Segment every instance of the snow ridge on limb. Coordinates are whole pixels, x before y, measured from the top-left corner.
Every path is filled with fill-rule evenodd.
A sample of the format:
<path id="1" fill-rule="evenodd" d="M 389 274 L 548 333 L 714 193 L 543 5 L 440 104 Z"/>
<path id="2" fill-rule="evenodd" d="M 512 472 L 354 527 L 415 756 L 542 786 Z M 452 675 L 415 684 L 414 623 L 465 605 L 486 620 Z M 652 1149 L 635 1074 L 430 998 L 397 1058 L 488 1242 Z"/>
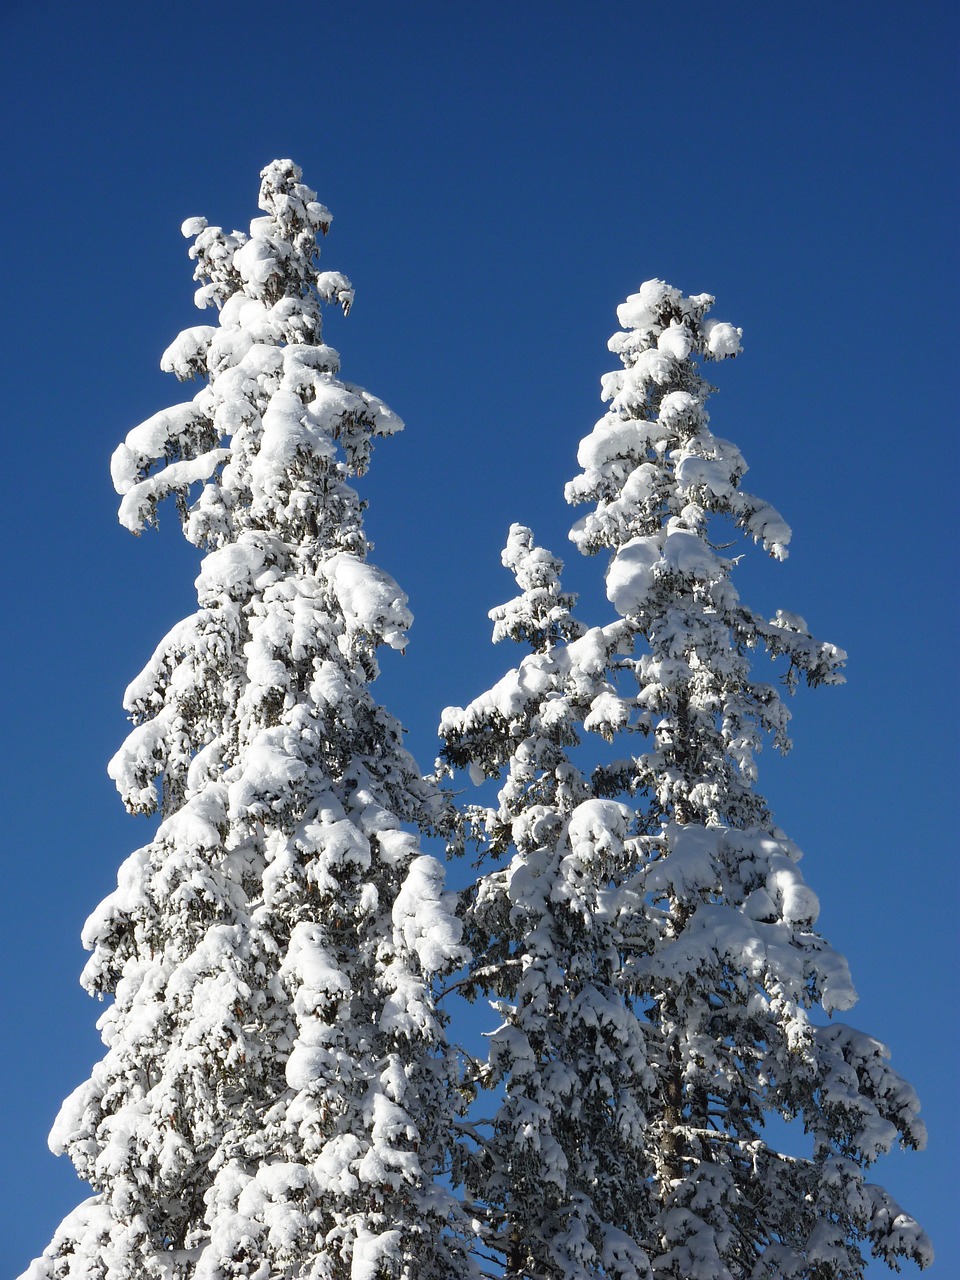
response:
<path id="1" fill-rule="evenodd" d="M 430 829 L 440 801 L 402 745 L 402 727 L 370 694 L 379 646 L 403 647 L 411 616 L 399 585 L 368 561 L 360 500 L 349 482 L 366 468 L 373 439 L 399 430 L 400 421 L 377 397 L 337 378 L 338 356 L 321 342 L 321 301 L 349 307 L 354 294 L 345 276 L 316 271 L 316 237 L 331 221 L 290 161 L 276 161 L 263 170 L 259 217 L 245 236 L 189 219 L 200 305 L 218 309 L 218 324 L 186 330 L 163 355 L 164 368 L 204 383 L 193 400 L 135 427 L 113 458 L 123 524 L 136 531 L 154 520 L 157 502 L 174 493 L 187 538 L 207 551 L 197 579 L 198 609 L 169 632 L 125 695 L 134 728 L 109 767 L 128 809 L 163 816 L 155 838 L 123 863 L 116 890 L 90 915 L 82 938 L 92 953 L 82 979 L 88 990 L 111 1001 L 100 1023 L 107 1054 L 63 1106 L 50 1137 L 53 1149 L 67 1152 L 96 1194 L 65 1220 L 26 1280 L 385 1280 L 440 1280 L 475 1276 L 463 1210 L 447 1188 L 458 1083 L 436 1000 L 437 979 L 463 962 L 462 928 L 439 863 L 421 853 L 415 829 Z"/>
<path id="2" fill-rule="evenodd" d="M 496 805 L 470 807 L 465 818 L 488 866 L 466 901 L 471 993 L 489 998 L 499 1022 L 476 1080 L 502 1092 L 487 1126 L 473 1125 L 466 1139 L 469 1185 L 487 1245 L 520 1280 L 544 1276 L 598 1280 L 820 1280 L 862 1280 L 866 1248 L 896 1267 L 901 1256 L 927 1266 L 933 1253 L 922 1228 L 864 1173 L 893 1143 L 920 1148 L 925 1138 L 915 1093 L 890 1067 L 884 1045 L 826 1016 L 851 1007 L 856 998 L 846 962 L 815 929 L 820 904 L 799 871 L 800 851 L 776 825 L 756 785 L 756 756 L 766 738 L 788 750 L 786 689 L 842 682 L 843 651 L 814 637 L 801 617 L 780 609 L 770 621 L 742 604 L 711 531 L 724 518 L 782 561 L 791 531 L 773 507 L 740 488 L 747 466 L 737 448 L 710 431 L 703 364 L 739 355 L 741 330 L 709 317 L 713 297 L 690 297 L 658 280 L 646 282 L 617 312 L 624 329 L 609 342 L 624 368 L 601 379 L 608 410 L 579 446 L 580 474 L 566 487 L 568 501 L 592 505 L 570 534 L 582 553 L 606 553 L 606 585 L 615 620 L 553 634 L 542 625 L 559 597 L 559 562 L 513 526 L 503 561 L 517 574 L 522 596 L 492 612 L 497 631 L 528 643 L 534 651 L 473 702 L 442 714 L 443 765 L 502 780 Z M 764 649 L 780 670 L 781 688 L 755 676 L 756 653 Z M 781 1149 L 767 1121 L 794 1121 L 798 1146 Z"/>

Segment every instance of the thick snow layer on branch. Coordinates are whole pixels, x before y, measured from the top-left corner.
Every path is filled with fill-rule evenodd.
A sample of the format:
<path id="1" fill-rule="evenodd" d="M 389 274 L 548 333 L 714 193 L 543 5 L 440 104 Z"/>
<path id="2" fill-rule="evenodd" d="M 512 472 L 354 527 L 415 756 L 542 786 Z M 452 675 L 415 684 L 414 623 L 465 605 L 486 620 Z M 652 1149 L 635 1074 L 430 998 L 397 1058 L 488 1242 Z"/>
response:
<path id="1" fill-rule="evenodd" d="M 336 595 L 349 629 L 380 637 L 393 648 L 402 650 L 407 644 L 407 629 L 412 625 L 413 617 L 407 606 L 407 597 L 392 578 L 381 570 L 347 553 L 340 553 L 324 565 L 324 572 Z"/>
<path id="2" fill-rule="evenodd" d="M 425 973 L 439 972 L 453 963 L 462 961 L 467 954 L 460 944 L 462 927 L 455 914 L 456 895 L 443 892 L 444 869 L 433 857 L 421 856 L 413 860 L 395 900 L 392 912 L 395 933 L 407 948 L 417 954 Z"/>
<path id="3" fill-rule="evenodd" d="M 384 1273 L 382 1267 L 390 1264 L 390 1260 L 399 1257 L 400 1231 L 389 1229 L 375 1234 L 366 1231 L 359 1236 L 354 1247 L 350 1272 L 350 1280 L 378 1280 Z"/>
<path id="4" fill-rule="evenodd" d="M 660 535 L 633 538 L 619 549 L 607 572 L 607 597 L 620 615 L 625 617 L 638 611 L 644 606 L 654 587 L 656 566 L 661 562 L 662 540 Z"/>
<path id="5" fill-rule="evenodd" d="M 741 351 L 741 344 L 742 330 L 728 323 L 714 320 L 706 320 L 700 328 L 705 340 L 707 350 L 713 358 L 720 359 L 735 356 Z"/>
<path id="6" fill-rule="evenodd" d="M 137 482 L 143 468 L 152 462 L 165 456 L 169 449 L 176 448 L 180 439 L 206 422 L 205 413 L 195 401 L 174 406 L 157 413 L 129 432 L 123 444 L 118 446 L 111 459 L 111 474 L 116 491 L 125 495 Z"/>
<path id="7" fill-rule="evenodd" d="M 125 493 L 119 511 L 119 522 L 132 532 L 141 532 L 157 504 L 171 493 L 186 493 L 192 485 L 210 480 L 217 470 L 229 457 L 229 449 L 213 449 L 195 458 L 168 464 L 163 471 L 140 482 Z"/>
<path id="8" fill-rule="evenodd" d="M 617 309 L 617 320 L 624 329 L 650 329 L 657 323 L 658 317 L 665 301 L 679 301 L 681 295 L 678 290 L 657 279 L 653 279 L 643 283 L 637 293 L 629 296 Z"/>
<path id="9" fill-rule="evenodd" d="M 207 355 L 212 341 L 218 332 L 214 326 L 203 325 L 192 327 L 182 331 L 161 355 L 160 364 L 161 371 L 174 373 L 180 380 L 187 380 L 205 371 Z"/>

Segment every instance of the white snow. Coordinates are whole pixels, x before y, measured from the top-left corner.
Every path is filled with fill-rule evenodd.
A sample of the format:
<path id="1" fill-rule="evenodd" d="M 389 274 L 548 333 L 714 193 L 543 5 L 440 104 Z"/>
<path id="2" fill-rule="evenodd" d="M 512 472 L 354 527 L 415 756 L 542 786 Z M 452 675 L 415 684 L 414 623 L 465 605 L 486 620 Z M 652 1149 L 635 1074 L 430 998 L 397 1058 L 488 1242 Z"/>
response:
<path id="1" fill-rule="evenodd" d="M 607 597 L 621 616 L 626 617 L 641 610 L 649 598 L 655 584 L 655 569 L 661 559 L 661 538 L 659 534 L 647 537 L 634 537 L 619 548 L 607 571 L 606 580 L 606 591 Z"/>
<path id="2" fill-rule="evenodd" d="M 701 331 L 704 337 L 707 351 L 716 359 L 720 359 L 735 356 L 741 352 L 742 329 L 736 328 L 729 323 L 712 320 L 706 320 L 701 325 Z"/>
<path id="3" fill-rule="evenodd" d="M 414 618 L 407 607 L 407 597 L 392 578 L 381 570 L 347 553 L 339 553 L 324 565 L 324 572 L 333 588 L 349 629 L 374 634 L 381 634 L 386 643 L 396 649 L 403 649 L 407 643 L 407 632 Z"/>
<path id="4" fill-rule="evenodd" d="M 624 329 L 650 329 L 656 324 L 659 310 L 665 300 L 679 298 L 679 291 L 656 278 L 644 282 L 637 293 L 629 296 L 625 302 L 617 307 L 617 320 Z"/>

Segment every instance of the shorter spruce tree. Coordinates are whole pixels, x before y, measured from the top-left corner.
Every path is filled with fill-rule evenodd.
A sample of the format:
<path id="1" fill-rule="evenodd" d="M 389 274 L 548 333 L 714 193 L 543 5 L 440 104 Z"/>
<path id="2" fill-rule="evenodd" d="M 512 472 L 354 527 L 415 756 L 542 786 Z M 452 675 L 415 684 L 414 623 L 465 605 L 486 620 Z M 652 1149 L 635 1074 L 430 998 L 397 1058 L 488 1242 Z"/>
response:
<path id="1" fill-rule="evenodd" d="M 741 487 L 747 467 L 737 447 L 710 431 L 703 364 L 739 354 L 741 330 L 710 318 L 711 296 L 688 296 L 654 279 L 619 307 L 621 329 L 609 343 L 624 367 L 601 380 L 608 410 L 579 446 L 580 473 L 566 488 L 568 502 L 593 504 L 570 535 L 581 552 L 606 556 L 606 593 L 616 617 L 588 629 L 574 619 L 559 580 L 560 562 L 515 524 L 503 557 L 521 587 L 519 597 L 492 612 L 495 640 L 508 635 L 533 650 L 488 692 L 443 714 L 444 765 L 503 780 L 495 807 L 474 806 L 466 816 L 487 868 L 467 897 L 465 917 L 473 954 L 466 991 L 489 998 L 500 1018 L 477 1079 L 488 1091 L 493 1117 L 470 1127 L 466 1153 L 469 1192 L 485 1245 L 517 1280 L 861 1280 L 866 1246 L 893 1266 L 904 1255 L 924 1266 L 933 1256 L 924 1232 L 865 1171 L 895 1143 L 918 1148 L 925 1141 L 914 1090 L 890 1068 L 885 1046 L 831 1016 L 856 1001 L 846 963 L 815 929 L 819 903 L 799 870 L 800 851 L 776 825 L 756 785 L 755 755 L 766 737 L 788 749 L 786 690 L 842 681 L 843 651 L 815 639 L 801 617 L 781 610 L 769 620 L 741 602 L 717 536 L 726 520 L 782 560 L 791 532 L 776 510 Z M 781 666 L 781 689 L 753 673 L 763 650 Z M 782 1139 L 782 1121 L 796 1122 L 803 1150 Z"/>

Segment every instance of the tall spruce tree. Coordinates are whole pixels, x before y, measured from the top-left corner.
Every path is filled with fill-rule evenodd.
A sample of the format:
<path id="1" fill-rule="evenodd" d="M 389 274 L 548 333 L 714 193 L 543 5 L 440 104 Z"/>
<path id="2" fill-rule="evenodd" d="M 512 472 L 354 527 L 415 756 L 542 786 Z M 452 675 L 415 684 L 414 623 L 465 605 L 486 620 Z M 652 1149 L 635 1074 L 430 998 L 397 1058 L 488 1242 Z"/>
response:
<path id="1" fill-rule="evenodd" d="M 100 1023 L 107 1054 L 64 1105 L 50 1138 L 53 1150 L 67 1152 L 96 1193 L 64 1221 L 28 1280 L 278 1280 L 442 1280 L 475 1274 L 462 1240 L 461 1210 L 446 1187 L 455 1079 L 433 993 L 436 975 L 462 962 L 461 929 L 438 862 L 421 854 L 412 828 L 430 829 L 437 798 L 402 745 L 400 725 L 370 697 L 379 645 L 403 646 L 410 617 L 401 588 L 368 561 L 359 500 L 348 479 L 365 471 L 373 439 L 400 430 L 400 420 L 376 397 L 338 378 L 339 355 L 321 340 L 321 301 L 349 308 L 354 292 L 345 276 L 316 269 L 316 238 L 332 220 L 289 160 L 263 170 L 259 216 L 247 235 L 188 220 L 200 306 L 218 309 L 217 324 L 186 329 L 165 353 L 162 368 L 204 383 L 192 400 L 161 412 L 131 431 L 112 459 L 123 525 L 136 532 L 152 522 L 161 499 L 175 498 L 188 540 L 207 551 L 197 580 L 198 610 L 171 630 L 125 696 L 135 727 L 109 768 L 130 812 L 162 814 L 156 837 L 124 862 L 114 891 L 86 922 L 84 986 L 111 1001 Z"/>
<path id="2" fill-rule="evenodd" d="M 601 381 L 608 410 L 579 447 L 580 475 L 566 488 L 569 502 L 595 504 L 570 535 L 582 553 L 607 553 L 606 589 L 617 617 L 588 631 L 575 621 L 559 580 L 560 562 L 514 525 L 503 557 L 521 587 L 519 597 L 492 612 L 496 640 L 508 634 L 534 650 L 488 692 L 443 716 L 444 764 L 504 780 L 496 807 L 467 811 L 489 867 L 468 898 L 466 918 L 473 954 L 467 992 L 490 997 L 501 1019 L 477 1080 L 489 1089 L 493 1116 L 468 1128 L 468 1185 L 486 1245 L 513 1280 L 854 1280 L 864 1274 L 863 1245 L 893 1265 L 904 1254 L 924 1266 L 933 1256 L 925 1234 L 864 1171 L 896 1142 L 918 1148 L 925 1141 L 915 1093 L 889 1066 L 883 1044 L 829 1016 L 856 1001 L 845 962 L 814 929 L 819 903 L 800 875 L 798 849 L 776 825 L 756 785 L 755 755 L 766 735 L 787 750 L 788 713 L 780 691 L 750 670 L 758 649 L 780 662 L 784 687 L 838 683 L 845 654 L 813 638 L 801 617 L 781 611 L 770 621 L 741 603 L 716 540 L 725 518 L 782 560 L 790 530 L 775 510 L 740 487 L 747 465 L 734 445 L 710 433 L 702 363 L 739 354 L 741 330 L 708 318 L 713 301 L 650 280 L 617 311 L 623 329 L 609 343 L 625 366 Z M 793 1121 L 794 1143 L 782 1138 L 778 1119 Z M 600 738 L 618 747 L 589 750 Z"/>

